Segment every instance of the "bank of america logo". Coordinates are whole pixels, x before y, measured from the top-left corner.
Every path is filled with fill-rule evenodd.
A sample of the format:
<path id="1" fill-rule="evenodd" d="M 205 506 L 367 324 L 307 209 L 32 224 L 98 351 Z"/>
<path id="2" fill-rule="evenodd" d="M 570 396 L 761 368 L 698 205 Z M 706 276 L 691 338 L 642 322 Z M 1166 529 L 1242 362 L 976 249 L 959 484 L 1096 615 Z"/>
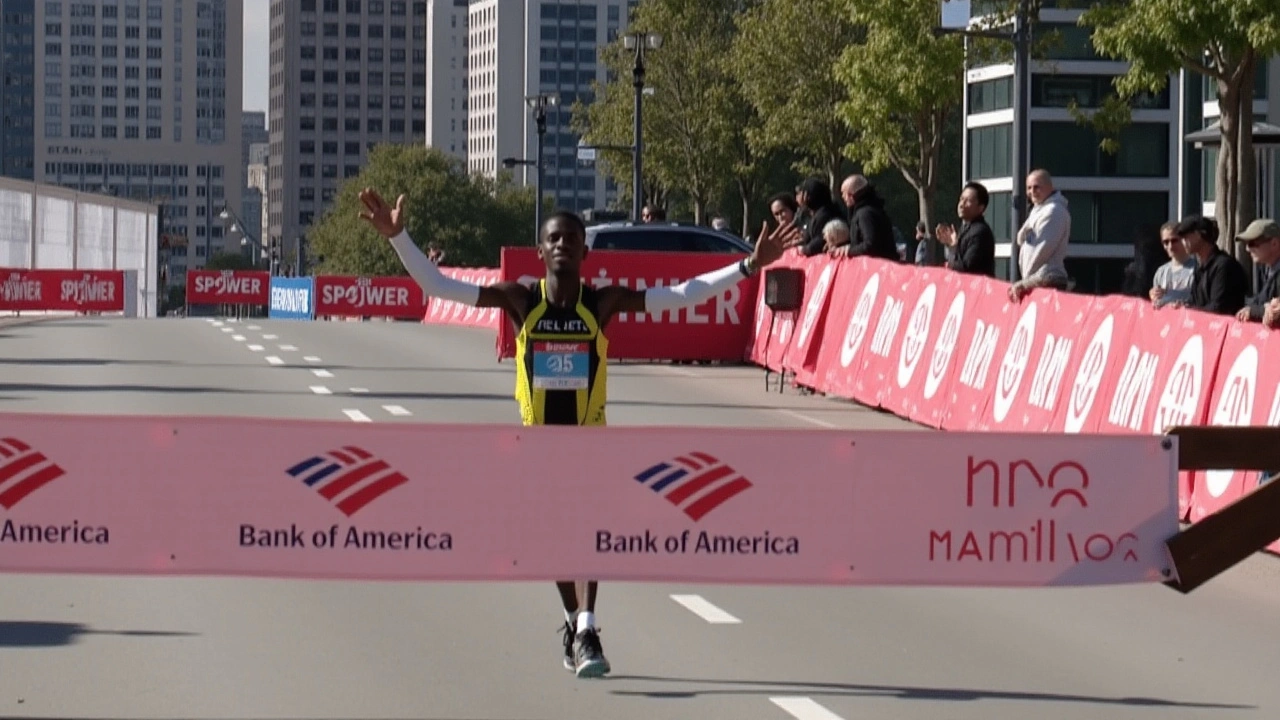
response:
<path id="1" fill-rule="evenodd" d="M 289 475 L 316 491 L 320 496 L 334 504 L 337 509 L 349 517 L 384 494 L 408 482 L 406 477 L 363 449 L 352 446 L 346 446 L 309 458 L 287 469 Z"/>
<path id="2" fill-rule="evenodd" d="M 701 452 L 693 452 L 652 466 L 634 476 L 635 480 L 647 486 L 683 511 L 692 520 L 697 521 L 730 499 L 751 487 L 752 483 L 729 466 L 716 458 Z"/>
<path id="3" fill-rule="evenodd" d="M 20 440 L 13 438 L 2 438 L 0 442 L 0 505 L 9 511 L 27 496 L 41 487 L 64 475 L 65 471 L 41 453 Z"/>

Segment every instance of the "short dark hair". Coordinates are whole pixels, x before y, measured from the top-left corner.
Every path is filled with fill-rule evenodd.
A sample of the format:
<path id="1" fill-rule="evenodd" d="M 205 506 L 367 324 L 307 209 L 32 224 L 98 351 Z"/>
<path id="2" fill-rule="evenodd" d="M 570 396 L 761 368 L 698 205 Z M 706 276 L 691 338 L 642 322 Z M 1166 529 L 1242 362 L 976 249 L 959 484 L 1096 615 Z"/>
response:
<path id="1" fill-rule="evenodd" d="M 539 231 L 539 239 L 543 238 L 547 228 L 553 221 L 560 220 L 564 220 L 576 226 L 585 238 L 586 230 L 585 223 L 577 213 L 565 209 L 561 209 L 553 212 L 545 218 Z"/>
<path id="2" fill-rule="evenodd" d="M 775 202 L 780 202 L 794 213 L 798 212 L 799 207 L 793 193 L 784 192 L 780 192 L 771 197 L 768 202 L 768 207 L 772 207 Z"/>
<path id="3" fill-rule="evenodd" d="M 962 193 L 966 189 L 972 189 L 977 197 L 978 202 L 985 208 L 989 206 L 989 193 L 986 187 L 982 183 L 972 181 L 965 184 L 962 189 Z"/>
<path id="4" fill-rule="evenodd" d="M 1200 215 L 1193 215 L 1186 218 L 1177 225 L 1175 231 L 1178 236 L 1182 237 L 1192 233 L 1199 233 L 1205 241 L 1211 244 L 1216 244 L 1219 234 L 1219 230 L 1216 220 Z"/>

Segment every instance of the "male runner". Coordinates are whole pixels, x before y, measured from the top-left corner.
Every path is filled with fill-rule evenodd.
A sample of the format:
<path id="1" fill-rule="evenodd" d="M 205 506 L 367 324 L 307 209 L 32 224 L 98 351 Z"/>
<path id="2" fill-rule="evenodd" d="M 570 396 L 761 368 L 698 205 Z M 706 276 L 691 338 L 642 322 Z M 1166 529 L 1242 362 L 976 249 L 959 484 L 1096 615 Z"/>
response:
<path id="1" fill-rule="evenodd" d="M 484 287 L 447 278 L 416 245 L 405 229 L 405 196 L 399 196 L 393 209 L 371 188 L 359 193 L 365 209 L 359 215 L 389 241 L 412 278 L 422 287 L 426 295 L 478 307 L 500 307 L 517 328 L 516 347 L 517 388 L 515 392 L 524 425 L 605 425 L 607 340 L 603 331 L 615 313 L 657 312 L 695 306 L 721 294 L 781 256 L 784 243 L 799 236 L 799 229 L 789 223 L 769 232 L 765 222 L 752 256 L 673 287 L 656 287 L 641 291 L 620 286 L 593 287 L 581 281 L 580 268 L 587 254 L 585 224 L 576 214 L 562 211 L 550 215 L 539 230 L 537 253 L 547 266 L 544 279 L 528 284 L 501 281 Z M 556 583 L 564 608 L 564 666 L 579 677 L 598 677 L 611 671 L 600 644 L 594 617 L 598 583 L 561 581 Z"/>

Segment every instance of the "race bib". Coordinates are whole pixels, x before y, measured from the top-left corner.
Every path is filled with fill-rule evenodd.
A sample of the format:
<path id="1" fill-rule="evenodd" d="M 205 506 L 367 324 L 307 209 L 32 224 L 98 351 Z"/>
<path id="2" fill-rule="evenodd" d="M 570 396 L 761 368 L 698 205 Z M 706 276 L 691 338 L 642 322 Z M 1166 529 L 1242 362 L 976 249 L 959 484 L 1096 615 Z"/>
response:
<path id="1" fill-rule="evenodd" d="M 545 390 L 580 390 L 589 388 L 589 349 L 587 343 L 543 342 L 535 342 L 533 349 L 533 387 Z"/>

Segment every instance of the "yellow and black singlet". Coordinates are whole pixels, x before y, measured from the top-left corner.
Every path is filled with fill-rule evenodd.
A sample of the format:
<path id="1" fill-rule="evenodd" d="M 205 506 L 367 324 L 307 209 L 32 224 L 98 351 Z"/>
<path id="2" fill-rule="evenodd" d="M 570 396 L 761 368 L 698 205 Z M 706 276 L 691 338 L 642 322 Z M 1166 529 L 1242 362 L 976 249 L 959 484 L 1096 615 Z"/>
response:
<path id="1" fill-rule="evenodd" d="M 598 293 L 583 282 L 576 305 L 569 308 L 558 308 L 547 302 L 545 280 L 541 280 L 532 291 L 524 322 L 516 337 L 517 382 L 515 396 L 519 404 L 523 425 L 605 425 L 607 341 L 598 324 Z"/>

